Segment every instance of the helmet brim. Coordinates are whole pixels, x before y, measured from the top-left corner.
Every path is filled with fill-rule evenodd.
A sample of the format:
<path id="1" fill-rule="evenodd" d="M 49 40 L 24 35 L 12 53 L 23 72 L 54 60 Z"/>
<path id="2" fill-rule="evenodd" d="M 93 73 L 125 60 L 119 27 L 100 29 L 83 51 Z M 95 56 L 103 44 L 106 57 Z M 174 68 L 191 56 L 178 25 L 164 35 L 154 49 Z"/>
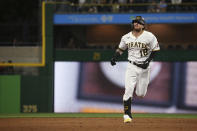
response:
<path id="1" fill-rule="evenodd" d="M 142 25 L 145 25 L 145 22 L 142 20 L 133 20 L 132 23 L 138 23 Z"/>

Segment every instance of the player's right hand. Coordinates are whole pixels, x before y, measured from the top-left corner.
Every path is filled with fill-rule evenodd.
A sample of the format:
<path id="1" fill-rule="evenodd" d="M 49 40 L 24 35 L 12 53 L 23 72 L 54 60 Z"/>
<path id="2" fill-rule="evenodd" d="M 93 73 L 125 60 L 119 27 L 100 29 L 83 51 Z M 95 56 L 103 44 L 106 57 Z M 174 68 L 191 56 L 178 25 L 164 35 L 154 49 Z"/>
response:
<path id="1" fill-rule="evenodd" d="M 111 61 L 110 61 L 112 66 L 116 65 L 116 61 L 115 58 L 112 58 Z"/>

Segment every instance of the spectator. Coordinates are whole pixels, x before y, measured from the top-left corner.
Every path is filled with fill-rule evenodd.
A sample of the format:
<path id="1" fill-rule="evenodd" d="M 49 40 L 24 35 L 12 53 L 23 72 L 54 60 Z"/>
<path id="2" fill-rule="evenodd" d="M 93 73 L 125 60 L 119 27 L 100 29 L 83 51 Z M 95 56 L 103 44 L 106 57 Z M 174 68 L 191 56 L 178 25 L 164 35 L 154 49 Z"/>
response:
<path id="1" fill-rule="evenodd" d="M 113 13 L 118 13 L 119 11 L 120 6 L 117 0 L 110 0 L 110 4 L 112 4 L 112 8 L 111 6 L 112 9 L 111 9 Z"/>
<path id="2" fill-rule="evenodd" d="M 89 13 L 97 13 L 98 11 L 97 12 L 97 7 L 93 6 L 91 7 L 89 7 L 88 10 Z"/>
<path id="3" fill-rule="evenodd" d="M 84 5 L 86 1 L 87 0 L 81 0 L 77 1 L 79 2 L 79 7 L 78 8 L 79 12 L 86 12 L 86 7 Z"/>
<path id="4" fill-rule="evenodd" d="M 132 4 L 134 3 L 134 0 L 129 0 L 128 3 L 129 4 L 128 9 L 129 12 L 133 12 L 134 9 Z"/>
<path id="5" fill-rule="evenodd" d="M 126 8 L 127 0 L 118 0 L 119 4 L 120 4 L 120 8 L 119 11 L 121 12 L 125 12 L 126 10 Z"/>
<path id="6" fill-rule="evenodd" d="M 149 13 L 153 13 L 157 12 L 158 8 L 157 4 L 155 0 L 151 0 L 149 1 L 150 5 L 148 7 L 148 11 Z"/>
<path id="7" fill-rule="evenodd" d="M 158 11 L 156 12 L 166 12 L 167 6 L 167 2 L 166 4 L 165 0 L 160 0 L 160 2 L 158 4 Z"/>
<path id="8" fill-rule="evenodd" d="M 171 3 L 174 4 L 181 4 L 182 2 L 182 0 L 171 0 Z"/>
<path id="9" fill-rule="evenodd" d="M 172 6 L 173 11 L 180 11 L 181 9 L 180 4 L 182 4 L 182 0 L 171 0 Z"/>
<path id="10" fill-rule="evenodd" d="M 86 4 L 88 4 L 90 5 L 86 8 L 88 8 L 88 12 L 91 13 L 97 13 L 98 12 L 96 4 L 97 4 L 97 1 L 95 0 L 86 0 Z"/>

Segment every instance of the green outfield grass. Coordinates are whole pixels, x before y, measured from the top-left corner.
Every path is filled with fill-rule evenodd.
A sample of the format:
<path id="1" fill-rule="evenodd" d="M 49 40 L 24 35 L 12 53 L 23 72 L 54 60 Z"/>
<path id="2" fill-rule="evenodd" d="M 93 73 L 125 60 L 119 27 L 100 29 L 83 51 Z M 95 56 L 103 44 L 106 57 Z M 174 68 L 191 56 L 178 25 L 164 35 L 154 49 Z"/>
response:
<path id="1" fill-rule="evenodd" d="M 122 117 L 122 114 L 120 113 L 22 113 L 18 114 L 0 114 L 0 118 L 33 118 L 50 118 L 48 117 L 58 118 L 75 117 L 107 117 Z M 197 118 L 197 114 L 160 114 L 144 113 L 136 113 L 132 115 L 134 116 L 132 117 L 145 118 L 155 118 L 153 117 L 162 118 Z"/>

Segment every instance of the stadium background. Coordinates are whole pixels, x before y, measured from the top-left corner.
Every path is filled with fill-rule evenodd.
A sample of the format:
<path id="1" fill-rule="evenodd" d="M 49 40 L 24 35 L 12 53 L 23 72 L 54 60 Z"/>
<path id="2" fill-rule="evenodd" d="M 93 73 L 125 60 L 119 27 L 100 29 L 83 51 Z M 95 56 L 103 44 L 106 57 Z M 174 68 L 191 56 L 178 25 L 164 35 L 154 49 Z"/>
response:
<path id="1" fill-rule="evenodd" d="M 118 3 L 94 3 L 80 4 L 67 1 L 38 1 L 29 3 L 22 1 L 24 6 L 11 0 L 7 3 L 3 1 L 2 7 L 7 4 L 11 6 L 7 15 L 13 14 L 9 17 L 1 17 L 1 27 L 0 64 L 1 70 L 0 81 L 0 113 L 46 113 L 91 112 L 121 112 L 122 108 L 121 97 L 123 89 L 121 83 L 115 83 L 121 80 L 118 73 L 114 82 L 109 76 L 115 75 L 115 70 L 108 67 L 109 61 L 122 35 L 130 30 L 130 21 L 122 17 L 131 18 L 140 14 L 150 17 L 160 18 L 157 22 L 152 19 L 147 20 L 147 29 L 153 32 L 158 38 L 161 50 L 153 65 L 157 71 L 153 77 L 149 92 L 143 100 L 134 99 L 132 108 L 135 112 L 168 113 L 197 113 L 196 81 L 195 77 L 197 73 L 196 66 L 197 66 L 196 41 L 196 37 L 197 33 L 196 28 L 197 19 L 196 10 L 197 9 L 195 1 L 182 1 L 182 3 L 173 5 L 170 1 L 167 1 L 167 8 L 163 10 L 158 9 L 148 12 L 149 5 L 152 4 L 144 1 L 137 3 L 120 3 L 118 8 L 113 7 Z M 124 72 L 127 53 L 120 58 L 120 65 L 115 68 Z M 86 19 L 86 14 L 91 14 L 92 19 Z M 19 11 L 15 15 L 12 6 Z M 24 12 L 31 7 L 32 12 Z M 107 69 L 111 75 L 105 73 L 104 69 Z M 103 21 L 96 21 L 97 17 Z M 179 16 L 179 20 L 175 19 Z M 32 6 L 25 6 L 31 4 Z"/>

